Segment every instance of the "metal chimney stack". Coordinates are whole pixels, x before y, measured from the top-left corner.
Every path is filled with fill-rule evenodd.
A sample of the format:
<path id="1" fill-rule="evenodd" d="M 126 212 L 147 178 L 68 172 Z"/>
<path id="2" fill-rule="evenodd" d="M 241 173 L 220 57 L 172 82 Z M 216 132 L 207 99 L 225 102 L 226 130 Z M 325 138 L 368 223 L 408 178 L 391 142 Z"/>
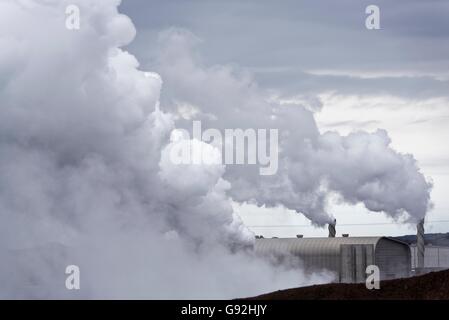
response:
<path id="1" fill-rule="evenodd" d="M 336 220 L 335 218 L 334 222 L 329 224 L 328 227 L 329 232 L 328 237 L 335 237 L 336 235 Z"/>
<path id="2" fill-rule="evenodd" d="M 417 267 L 420 268 L 424 268 L 424 256 L 425 252 L 424 229 L 424 219 L 423 219 L 418 223 L 417 228 Z"/>

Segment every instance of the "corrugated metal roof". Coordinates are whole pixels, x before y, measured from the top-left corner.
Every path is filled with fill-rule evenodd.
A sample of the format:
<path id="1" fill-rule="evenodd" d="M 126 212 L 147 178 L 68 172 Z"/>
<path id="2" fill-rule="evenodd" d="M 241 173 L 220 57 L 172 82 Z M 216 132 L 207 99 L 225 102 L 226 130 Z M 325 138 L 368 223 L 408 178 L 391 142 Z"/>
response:
<path id="1" fill-rule="evenodd" d="M 267 239 L 269 238 L 256 239 L 255 244 L 255 250 L 260 253 L 281 252 L 288 252 L 292 254 L 299 254 L 303 256 L 308 255 L 315 255 L 319 254 L 328 255 L 338 255 L 340 252 L 340 244 L 372 244 L 375 248 L 380 239 L 384 239 L 399 243 L 406 245 L 406 244 L 396 240 L 384 237 L 336 237 L 334 238 L 324 237 L 322 238 L 285 238 Z"/>

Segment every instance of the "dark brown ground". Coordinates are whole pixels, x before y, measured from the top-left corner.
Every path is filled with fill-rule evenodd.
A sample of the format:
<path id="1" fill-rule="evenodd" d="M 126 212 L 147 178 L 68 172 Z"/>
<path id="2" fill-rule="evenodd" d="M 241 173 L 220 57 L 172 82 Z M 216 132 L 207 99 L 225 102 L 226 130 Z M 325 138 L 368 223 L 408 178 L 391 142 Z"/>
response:
<path id="1" fill-rule="evenodd" d="M 368 290 L 364 284 L 328 284 L 297 288 L 278 291 L 250 298 L 248 299 L 273 300 L 368 300 L 409 299 L 429 300 L 442 299 L 449 300 L 449 270 L 434 272 L 419 276 L 408 278 L 385 281 L 381 282 L 379 290 Z"/>

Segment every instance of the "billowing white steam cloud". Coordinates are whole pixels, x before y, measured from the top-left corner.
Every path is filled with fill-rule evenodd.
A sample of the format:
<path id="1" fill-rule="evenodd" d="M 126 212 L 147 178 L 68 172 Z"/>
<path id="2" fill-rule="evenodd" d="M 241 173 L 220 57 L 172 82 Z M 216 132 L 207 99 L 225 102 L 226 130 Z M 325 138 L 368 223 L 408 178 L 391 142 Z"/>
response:
<path id="1" fill-rule="evenodd" d="M 329 194 L 338 194 L 343 201 L 354 204 L 363 203 L 369 210 L 383 212 L 394 218 L 415 222 L 424 217 L 429 207 L 431 185 L 420 172 L 413 156 L 398 153 L 390 147 L 390 139 L 383 129 L 373 133 L 357 132 L 344 137 L 332 132 L 320 134 L 313 116 L 317 102 L 306 95 L 302 104 L 282 104 L 261 90 L 248 74 L 238 73 L 232 67 L 224 66 L 204 67 L 195 47 L 200 40 L 188 31 L 181 29 L 170 29 L 160 34 L 157 55 L 157 70 L 163 77 L 166 85 L 163 91 L 164 106 L 179 116 L 178 124 L 190 130 L 192 119 L 201 119 L 205 128 L 279 128 L 280 149 L 279 172 L 272 176 L 260 176 L 257 168 L 239 165 L 227 166 L 224 177 L 233 185 L 229 192 L 236 201 L 254 200 L 260 205 L 274 206 L 281 205 L 304 214 L 317 226 L 333 221 L 331 214 L 325 210 Z"/>
<path id="2" fill-rule="evenodd" d="M 119 48 L 134 39 L 135 30 L 130 20 L 117 12 L 118 0 L 69 0 L 1 0 L 0 6 L 0 298 L 79 298 L 218 298 L 246 296 L 285 287 L 331 280 L 330 276 L 323 274 L 306 275 L 298 271 L 276 268 L 267 262 L 253 256 L 248 248 L 254 237 L 233 212 L 228 194 L 231 186 L 223 177 L 225 169 L 222 165 L 175 166 L 167 158 L 170 131 L 175 127 L 173 115 L 159 111 L 158 102 L 162 81 L 158 75 L 139 71 L 137 61 L 133 56 Z M 81 291 L 68 291 L 65 287 L 65 267 L 71 263 L 81 268 Z M 81 8 L 81 28 L 77 31 L 65 29 L 65 7 L 73 2 Z"/>
<path id="3" fill-rule="evenodd" d="M 253 256 L 247 248 L 254 238 L 232 211 L 230 196 L 237 201 L 255 200 L 260 204 L 286 206 L 304 214 L 317 224 L 327 223 L 331 216 L 325 211 L 328 192 L 337 192 L 347 203 L 363 202 L 367 208 L 397 217 L 406 212 L 412 220 L 423 217 L 429 204 L 429 185 L 420 173 L 412 156 L 398 154 L 389 147 L 389 139 L 385 132 L 357 133 L 344 137 L 332 133 L 320 134 L 310 111 L 301 105 L 281 106 L 270 101 L 247 74 L 236 75 L 231 68 L 220 66 L 204 68 L 191 55 L 195 38 L 184 31 L 170 30 L 161 35 L 157 67 L 163 76 L 166 101 L 158 103 L 162 82 L 157 74 L 139 71 L 136 59 L 120 47 L 133 40 L 135 30 L 130 20 L 117 12 L 118 0 L 69 0 L 1 0 L 0 8 L 0 297 L 195 298 L 218 298 L 244 296 L 285 287 L 331 280 L 326 274 L 306 275 L 298 271 L 279 269 Z M 217 128 L 279 128 L 281 149 L 278 175 L 261 177 L 257 166 L 175 165 L 169 161 L 170 132 L 177 126 L 190 128 L 192 118 L 201 119 L 206 126 Z M 81 269 L 81 291 L 67 291 L 64 285 L 67 264 L 78 264 Z M 72 2 L 80 6 L 81 30 L 71 31 L 65 28 L 65 7 Z M 213 146 L 205 149 L 214 152 Z"/>

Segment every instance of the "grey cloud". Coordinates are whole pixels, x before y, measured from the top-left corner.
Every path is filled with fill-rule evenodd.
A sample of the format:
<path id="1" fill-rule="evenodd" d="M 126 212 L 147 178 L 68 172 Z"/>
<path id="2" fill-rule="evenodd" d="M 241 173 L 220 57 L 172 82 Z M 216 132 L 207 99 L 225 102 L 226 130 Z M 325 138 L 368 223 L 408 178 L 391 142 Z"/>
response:
<path id="1" fill-rule="evenodd" d="M 379 124 L 379 121 L 374 120 L 370 121 L 361 121 L 349 120 L 347 121 L 340 121 L 328 123 L 327 122 L 326 127 L 332 128 L 334 127 L 345 126 L 358 127 L 360 130 L 367 127 L 368 125 Z"/>
<path id="2" fill-rule="evenodd" d="M 364 24 L 366 6 L 373 3 L 369 1 L 316 1 L 285 1 L 281 2 L 263 1 L 188 1 L 154 1 L 128 0 L 123 2 L 121 9 L 135 19 L 137 27 L 141 32 L 129 49 L 137 54 L 145 65 L 151 64 L 147 52 L 152 50 L 145 45 L 156 32 L 173 26 L 189 29 L 204 40 L 202 51 L 208 64 L 217 64 L 236 63 L 242 66 L 252 68 L 282 68 L 289 71 L 271 75 L 276 81 L 280 81 L 295 69 L 293 76 L 301 78 L 300 72 L 312 69 L 339 70 L 383 71 L 437 73 L 445 72 L 449 66 L 449 32 L 447 16 L 449 12 L 448 4 L 444 1 L 433 1 L 425 4 L 420 1 L 376 1 L 381 9 L 381 31 L 367 31 Z M 361 84 L 368 90 L 373 84 L 366 82 Z M 431 89 L 434 83 L 428 82 L 425 87 Z M 401 78 L 395 83 L 400 86 Z M 338 89 L 338 81 L 333 84 Z"/>

